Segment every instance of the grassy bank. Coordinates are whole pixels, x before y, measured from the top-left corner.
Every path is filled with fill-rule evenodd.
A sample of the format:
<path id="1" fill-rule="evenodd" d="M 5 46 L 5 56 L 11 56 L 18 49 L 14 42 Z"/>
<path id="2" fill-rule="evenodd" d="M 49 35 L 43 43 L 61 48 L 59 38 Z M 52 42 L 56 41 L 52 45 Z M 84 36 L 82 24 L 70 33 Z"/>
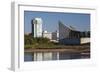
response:
<path id="1" fill-rule="evenodd" d="M 31 49 L 29 48 L 34 49 L 75 49 L 79 50 L 86 49 L 90 49 L 90 44 L 80 45 L 62 45 L 58 43 L 52 42 L 47 38 L 40 37 L 36 38 L 35 38 L 30 35 L 25 35 L 24 38 L 25 36 L 24 41 L 24 49 Z"/>

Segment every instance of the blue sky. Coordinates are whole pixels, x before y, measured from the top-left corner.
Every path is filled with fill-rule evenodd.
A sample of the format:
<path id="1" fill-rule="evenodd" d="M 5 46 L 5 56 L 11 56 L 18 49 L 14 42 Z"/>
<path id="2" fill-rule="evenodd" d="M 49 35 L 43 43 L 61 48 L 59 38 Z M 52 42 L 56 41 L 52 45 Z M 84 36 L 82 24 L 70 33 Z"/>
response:
<path id="1" fill-rule="evenodd" d="M 90 30 L 90 14 L 76 13 L 66 13 L 52 12 L 40 12 L 28 11 L 24 11 L 24 27 L 25 33 L 31 33 L 31 20 L 38 17 L 41 18 L 42 18 L 43 24 L 42 23 L 43 30 L 47 30 L 49 32 L 53 32 L 57 30 L 58 28 L 58 21 L 60 20 L 64 25 L 71 26 L 75 27 L 76 29 L 82 31 L 86 31 Z"/>

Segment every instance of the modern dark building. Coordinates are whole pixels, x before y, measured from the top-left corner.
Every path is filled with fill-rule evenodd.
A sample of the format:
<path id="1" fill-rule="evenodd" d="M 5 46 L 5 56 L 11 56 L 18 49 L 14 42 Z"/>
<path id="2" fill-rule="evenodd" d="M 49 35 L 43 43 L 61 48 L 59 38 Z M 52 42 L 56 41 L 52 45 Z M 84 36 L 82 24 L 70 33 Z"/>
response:
<path id="1" fill-rule="evenodd" d="M 63 23 L 59 22 L 59 43 L 64 44 L 81 44 L 81 38 L 84 38 L 84 41 L 87 41 L 88 40 L 87 44 L 89 42 L 90 34 L 90 32 L 88 31 L 85 32 L 79 31 L 74 28 L 70 26 L 69 28 L 69 26 L 65 26 Z M 88 39 L 87 40 L 87 38 L 88 38 Z"/>

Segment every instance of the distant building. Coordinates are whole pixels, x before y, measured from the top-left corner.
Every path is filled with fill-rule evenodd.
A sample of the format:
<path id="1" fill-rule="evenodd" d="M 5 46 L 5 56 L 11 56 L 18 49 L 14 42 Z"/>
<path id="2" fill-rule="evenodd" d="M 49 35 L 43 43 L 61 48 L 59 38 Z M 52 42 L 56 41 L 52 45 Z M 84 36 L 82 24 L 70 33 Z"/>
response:
<path id="1" fill-rule="evenodd" d="M 56 30 L 55 32 L 52 32 L 52 40 L 59 40 L 59 34 Z"/>
<path id="2" fill-rule="evenodd" d="M 52 38 L 52 33 L 51 32 L 43 31 L 42 35 L 43 35 L 44 38 L 47 38 L 51 40 Z"/>
<path id="3" fill-rule="evenodd" d="M 42 36 L 43 34 L 43 37 L 50 39 L 50 41 L 58 42 L 58 38 L 59 36 L 57 31 L 55 32 L 51 32 L 43 31 Z"/>
<path id="4" fill-rule="evenodd" d="M 42 37 L 42 19 L 40 18 L 34 18 L 32 21 L 32 33 L 33 37 Z"/>
<path id="5" fill-rule="evenodd" d="M 75 29 L 75 28 L 72 27 L 66 26 L 63 23 L 59 22 L 59 43 L 61 43 L 61 44 L 81 44 L 82 40 L 86 40 L 84 41 L 85 43 L 89 43 L 90 42 L 89 39 L 90 39 L 90 32 L 82 32 Z M 85 38 L 81 40 L 81 38 Z M 87 41 L 88 40 L 88 41 Z M 86 42 L 85 41 L 86 41 Z"/>
<path id="6" fill-rule="evenodd" d="M 59 23 L 59 39 L 70 38 L 80 38 L 80 31 L 78 31 L 72 28 L 73 27 L 66 26 L 60 22 Z"/>

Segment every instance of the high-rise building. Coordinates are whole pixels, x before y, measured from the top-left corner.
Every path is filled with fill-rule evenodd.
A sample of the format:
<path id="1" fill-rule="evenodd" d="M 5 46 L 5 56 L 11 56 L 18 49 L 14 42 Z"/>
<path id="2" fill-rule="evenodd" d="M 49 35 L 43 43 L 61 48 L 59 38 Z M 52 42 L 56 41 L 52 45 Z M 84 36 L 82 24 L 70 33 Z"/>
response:
<path id="1" fill-rule="evenodd" d="M 32 33 L 33 37 L 42 37 L 42 19 L 40 18 L 34 18 L 32 21 Z"/>

